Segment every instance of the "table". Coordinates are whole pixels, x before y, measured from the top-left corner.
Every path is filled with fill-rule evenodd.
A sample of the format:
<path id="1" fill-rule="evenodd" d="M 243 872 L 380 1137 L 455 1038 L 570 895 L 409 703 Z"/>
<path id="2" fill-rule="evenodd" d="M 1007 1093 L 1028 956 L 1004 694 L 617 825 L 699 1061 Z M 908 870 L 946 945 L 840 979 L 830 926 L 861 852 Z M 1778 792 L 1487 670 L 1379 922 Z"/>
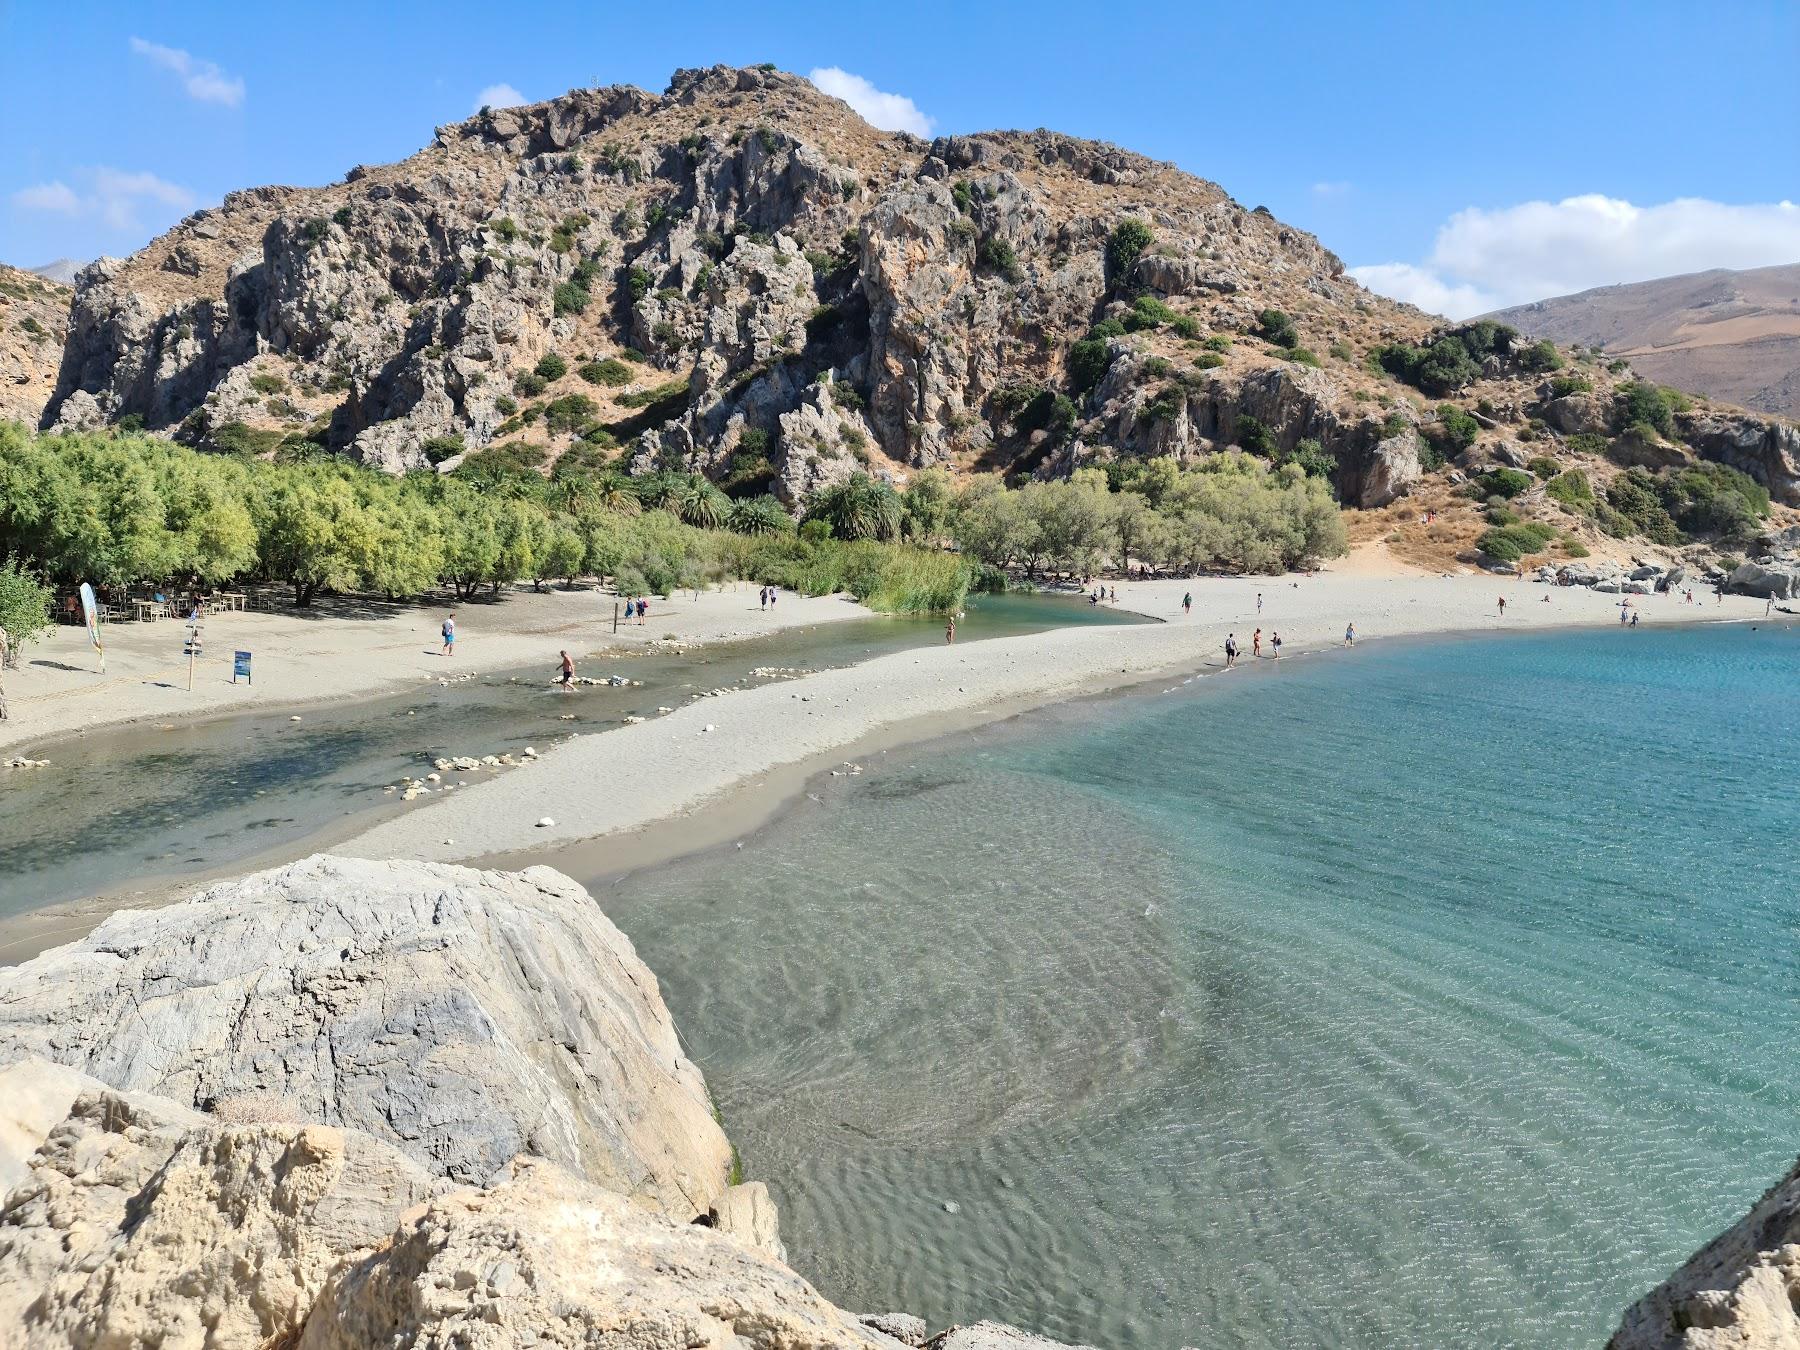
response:
<path id="1" fill-rule="evenodd" d="M 164 607 L 151 600 L 135 599 L 131 602 L 135 610 L 135 616 L 138 621 L 148 621 L 160 617 Z"/>
<path id="2" fill-rule="evenodd" d="M 221 592 L 214 599 L 231 609 L 237 611 L 244 611 L 246 607 L 247 596 L 243 593 L 233 592 Z"/>

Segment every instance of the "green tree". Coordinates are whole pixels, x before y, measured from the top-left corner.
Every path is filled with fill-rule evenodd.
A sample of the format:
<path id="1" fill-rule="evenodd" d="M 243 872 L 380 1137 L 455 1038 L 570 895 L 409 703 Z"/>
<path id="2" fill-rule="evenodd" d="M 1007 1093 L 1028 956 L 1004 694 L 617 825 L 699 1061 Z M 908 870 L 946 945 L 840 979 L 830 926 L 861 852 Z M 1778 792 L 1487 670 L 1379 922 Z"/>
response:
<path id="1" fill-rule="evenodd" d="M 1143 221 L 1128 217 L 1115 226 L 1108 238 L 1105 251 L 1105 257 L 1108 277 L 1116 284 L 1125 278 L 1138 258 L 1153 241 L 1153 233 Z"/>
<path id="2" fill-rule="evenodd" d="M 26 645 L 38 639 L 51 625 L 49 614 L 53 596 L 52 588 L 13 556 L 0 562 L 0 647 L 4 648 L 6 666 L 16 666 L 21 652 Z"/>
<path id="3" fill-rule="evenodd" d="M 893 540 L 900 536 L 904 514 L 901 498 L 890 485 L 862 473 L 855 473 L 842 483 L 816 492 L 807 504 L 806 519 L 826 522 L 836 538 L 849 540 L 866 539 Z"/>

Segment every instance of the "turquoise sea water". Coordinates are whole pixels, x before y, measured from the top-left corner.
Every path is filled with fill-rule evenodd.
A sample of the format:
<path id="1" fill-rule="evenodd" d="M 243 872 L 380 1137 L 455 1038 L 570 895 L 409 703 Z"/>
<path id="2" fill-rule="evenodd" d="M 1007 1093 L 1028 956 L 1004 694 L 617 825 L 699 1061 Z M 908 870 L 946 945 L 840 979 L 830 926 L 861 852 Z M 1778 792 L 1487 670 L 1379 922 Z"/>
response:
<path id="1" fill-rule="evenodd" d="M 955 741 L 877 757 L 863 776 L 823 780 L 798 808 L 739 847 L 598 885 L 602 903 L 657 972 L 691 1052 L 705 1070 L 750 1174 L 773 1186 L 792 1260 L 832 1298 L 855 1309 L 909 1308 L 937 1324 L 989 1315 L 1097 1346 L 1599 1347 L 1626 1305 L 1745 1208 L 1800 1152 L 1800 985 L 1796 964 L 1800 632 L 1727 627 L 1382 646 L 1258 667 L 1160 692 L 1066 707 Z"/>

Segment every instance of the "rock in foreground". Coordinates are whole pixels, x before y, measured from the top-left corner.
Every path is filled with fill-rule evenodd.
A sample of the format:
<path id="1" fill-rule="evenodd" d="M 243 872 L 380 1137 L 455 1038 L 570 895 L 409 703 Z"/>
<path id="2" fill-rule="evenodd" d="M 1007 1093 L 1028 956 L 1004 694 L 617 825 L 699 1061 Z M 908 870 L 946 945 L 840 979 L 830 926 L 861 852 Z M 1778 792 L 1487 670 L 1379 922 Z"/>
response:
<path id="1" fill-rule="evenodd" d="M 893 1314 L 867 1324 L 833 1306 L 784 1263 L 774 1205 L 762 1184 L 725 1185 L 729 1145 L 713 1120 L 700 1072 L 681 1055 L 654 978 L 579 886 L 547 868 L 516 874 L 321 857 L 212 888 L 168 909 L 117 914 L 88 939 L 0 973 L 0 1344 L 32 1350 L 335 1350 L 402 1347 L 780 1350 L 891 1349 L 925 1340 L 923 1323 Z M 986 1323 L 943 1333 L 943 1347 L 1050 1345 Z"/>
<path id="2" fill-rule="evenodd" d="M 1608 1350 L 1800 1350 L 1800 1163 L 1762 1197 L 1747 1216 L 1699 1251 L 1659 1286 L 1627 1310 L 1620 1327 L 1608 1344 Z"/>
<path id="3" fill-rule="evenodd" d="M 697 1069 L 682 1053 L 655 978 L 580 886 L 548 868 L 512 874 L 443 866 L 318 857 L 216 886 L 164 909 L 116 914 L 85 939 L 0 974 L 0 1064 L 32 1053 L 91 1075 L 114 1088 L 154 1093 L 221 1117 L 325 1124 L 354 1129 L 391 1144 L 431 1173 L 461 1182 L 483 1182 L 521 1152 L 547 1158 L 590 1180 L 685 1220 L 709 1211 L 725 1190 L 731 1153 Z"/>

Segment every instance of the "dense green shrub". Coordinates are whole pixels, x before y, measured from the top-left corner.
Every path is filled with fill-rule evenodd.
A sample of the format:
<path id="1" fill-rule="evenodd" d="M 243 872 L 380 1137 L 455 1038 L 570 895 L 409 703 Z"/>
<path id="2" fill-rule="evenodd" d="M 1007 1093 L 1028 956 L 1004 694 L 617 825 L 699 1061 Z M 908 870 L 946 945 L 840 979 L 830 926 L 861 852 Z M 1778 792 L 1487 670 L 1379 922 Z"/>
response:
<path id="1" fill-rule="evenodd" d="M 1258 316 L 1257 336 L 1270 343 L 1283 348 L 1295 348 L 1298 344 L 1299 338 L 1298 331 L 1291 317 L 1284 312 L 1276 309 L 1263 309 Z"/>
<path id="2" fill-rule="evenodd" d="M 1575 468 L 1559 474 L 1549 480 L 1545 486 L 1546 495 L 1572 511 L 1584 514 L 1592 513 L 1595 501 L 1591 485 L 1587 476 L 1581 469 Z"/>
<path id="3" fill-rule="evenodd" d="M 557 284 L 552 293 L 554 315 L 559 317 L 572 314 L 580 314 L 585 311 L 591 300 L 590 292 L 586 287 L 572 280 Z"/>
<path id="4" fill-rule="evenodd" d="M 1654 478 L 1642 468 L 1634 468 L 1619 476 L 1605 489 L 1605 509 L 1599 514 L 1603 526 L 1618 537 L 1642 535 L 1657 543 L 1672 546 L 1682 542 L 1681 531 L 1659 498 Z"/>
<path id="5" fill-rule="evenodd" d="M 1108 238 L 1105 250 L 1107 275 L 1115 284 L 1126 276 L 1141 254 L 1153 241 L 1154 237 L 1149 227 L 1143 222 L 1134 218 L 1125 218 L 1113 229 Z"/>
<path id="6" fill-rule="evenodd" d="M 535 373 L 547 381 L 555 381 L 567 373 L 567 363 L 563 357 L 553 351 L 542 356 L 535 365 Z"/>
<path id="7" fill-rule="evenodd" d="M 1529 489 L 1534 483 L 1533 475 L 1511 468 L 1499 467 L 1479 476 L 1474 481 L 1483 496 L 1498 496 L 1509 499 L 1516 497 Z"/>
<path id="8" fill-rule="evenodd" d="M 1013 247 L 1008 241 L 994 234 L 983 238 L 978 248 L 976 258 L 978 267 L 1001 276 L 1009 281 L 1016 282 L 1022 278 L 1023 272 Z"/>
<path id="9" fill-rule="evenodd" d="M 580 377 L 591 384 L 618 387 L 629 383 L 633 378 L 633 373 L 627 365 L 615 358 L 608 357 L 596 362 L 585 363 L 577 370 Z"/>
<path id="10" fill-rule="evenodd" d="M 569 394 L 545 404 L 543 416 L 546 428 L 553 432 L 575 432 L 583 429 L 594 420 L 596 412 L 596 406 L 591 398 L 583 394 Z"/>
<path id="11" fill-rule="evenodd" d="M 1687 399 L 1677 391 L 1639 380 L 1632 380 L 1621 386 L 1616 395 L 1617 416 L 1620 422 L 1628 426 L 1646 425 L 1662 436 L 1671 436 L 1674 430 L 1673 415 L 1688 408 Z"/>
<path id="12" fill-rule="evenodd" d="M 1539 522 L 1522 522 L 1488 530 L 1477 541 L 1477 548 L 1488 556 L 1502 562 L 1516 562 L 1523 558 L 1543 551 L 1555 534 L 1554 529 Z"/>
<path id="13" fill-rule="evenodd" d="M 629 269 L 627 278 L 629 294 L 634 303 L 642 300 L 650 289 L 654 278 L 647 269 L 634 265 Z"/>
<path id="14" fill-rule="evenodd" d="M 1552 377 L 1550 383 L 1551 395 L 1555 398 L 1561 398 L 1581 393 L 1592 392 L 1592 381 L 1584 376 L 1571 374 Z"/>
<path id="15" fill-rule="evenodd" d="M 1561 472 L 1561 468 L 1557 461 L 1546 456 L 1539 455 L 1531 458 L 1528 462 L 1526 468 L 1533 473 L 1541 480 L 1547 481 L 1555 477 Z"/>
<path id="16" fill-rule="evenodd" d="M 1068 354 L 1067 367 L 1072 387 L 1078 395 L 1088 393 L 1099 384 L 1111 363 L 1112 356 L 1107 339 L 1091 336 L 1073 343 Z"/>
<path id="17" fill-rule="evenodd" d="M 516 373 L 513 383 L 514 391 L 523 397 L 532 397 L 543 392 L 547 386 L 547 381 L 534 371 Z"/>
<path id="18" fill-rule="evenodd" d="M 1268 428 L 1260 419 L 1247 414 L 1236 417 L 1232 432 L 1232 442 L 1249 453 L 1263 457 L 1270 457 L 1274 452 L 1275 446 Z"/>
<path id="19" fill-rule="evenodd" d="M 1141 295 L 1135 298 L 1131 309 L 1121 322 L 1126 331 L 1154 330 L 1166 324 L 1173 323 L 1179 316 L 1165 303 L 1149 295 Z"/>
<path id="20" fill-rule="evenodd" d="M 1659 500 L 1680 529 L 1689 534 L 1712 535 L 1731 543 L 1746 543 L 1755 537 L 1770 509 L 1769 491 L 1741 472 L 1721 464 L 1708 462 L 1681 468 L 1657 479 Z"/>
<path id="21" fill-rule="evenodd" d="M 1441 430 L 1442 438 L 1456 453 L 1473 444 L 1479 436 L 1482 427 L 1475 417 L 1457 405 L 1445 403 L 1437 407 L 1437 427 Z"/>
<path id="22" fill-rule="evenodd" d="M 270 373 L 260 372 L 251 376 L 249 383 L 253 390 L 264 395 L 282 394 L 287 388 L 286 382 L 280 377 Z"/>
<path id="23" fill-rule="evenodd" d="M 1544 373 L 1560 369 L 1564 363 L 1553 342 L 1547 339 L 1543 339 L 1524 347 L 1518 354 L 1519 365 L 1525 370 L 1534 373 Z"/>
<path id="24" fill-rule="evenodd" d="M 421 448 L 428 463 L 434 466 L 465 452 L 466 447 L 462 437 L 455 435 L 441 435 L 429 438 L 424 441 Z"/>
<path id="25" fill-rule="evenodd" d="M 1424 345 L 1392 344 L 1376 348 L 1371 354 L 1378 366 L 1385 372 L 1428 393 L 1441 395 L 1458 391 L 1480 376 L 1481 361 L 1489 355 L 1506 356 L 1517 333 L 1507 326 L 1484 320 L 1465 325 L 1430 338 Z"/>

